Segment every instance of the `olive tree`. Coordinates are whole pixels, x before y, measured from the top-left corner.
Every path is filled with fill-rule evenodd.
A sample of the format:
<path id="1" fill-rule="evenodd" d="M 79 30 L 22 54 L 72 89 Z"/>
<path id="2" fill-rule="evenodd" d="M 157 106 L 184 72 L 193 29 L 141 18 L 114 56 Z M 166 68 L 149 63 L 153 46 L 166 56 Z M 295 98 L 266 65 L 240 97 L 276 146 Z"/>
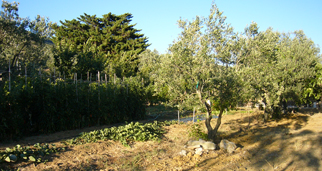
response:
<path id="1" fill-rule="evenodd" d="M 256 23 L 252 23 L 249 27 L 246 27 L 244 36 L 240 38 L 243 44 L 240 52 L 240 56 L 237 58 L 236 67 L 247 84 L 248 90 L 253 93 L 253 97 L 258 100 L 262 99 L 266 105 L 265 114 L 265 120 L 268 120 L 268 114 L 272 114 L 273 117 L 280 117 L 281 109 L 283 105 L 285 110 L 285 102 L 291 100 L 299 103 L 301 100 L 301 93 L 305 87 L 306 80 L 311 79 L 315 76 L 315 67 L 317 63 L 319 49 L 315 46 L 314 42 L 306 37 L 303 31 L 297 31 L 290 33 L 281 33 L 270 28 L 264 31 L 260 32 Z"/>
<path id="2" fill-rule="evenodd" d="M 159 69 L 155 71 L 154 77 L 157 92 L 161 92 L 166 85 L 168 92 L 169 104 L 176 106 L 181 110 L 186 109 L 191 109 L 196 106 L 204 106 L 207 112 L 207 117 L 205 122 L 208 132 L 208 138 L 212 140 L 216 140 L 218 130 L 221 123 L 222 114 L 225 109 L 236 104 L 240 91 L 241 84 L 239 77 L 234 68 L 234 57 L 232 51 L 236 41 L 236 37 L 231 26 L 225 22 L 226 18 L 221 11 L 218 10 L 217 6 L 213 4 L 208 18 L 197 17 L 192 21 L 185 21 L 181 19 L 177 22 L 182 31 L 178 38 L 169 48 L 169 53 L 160 57 L 160 63 L 155 67 Z M 213 106 L 219 111 L 216 127 L 212 127 L 211 123 L 212 117 L 212 107 L 209 101 L 213 101 Z"/>
<path id="3" fill-rule="evenodd" d="M 1 9 L 0 14 L 0 68 L 4 68 L 8 71 L 8 64 L 10 60 L 10 67 L 15 68 L 18 66 L 27 66 L 32 63 L 35 67 L 45 66 L 52 55 L 49 38 L 53 35 L 53 31 L 51 28 L 52 24 L 47 17 L 47 19 L 38 15 L 35 20 L 31 20 L 28 18 L 23 18 L 19 17 L 18 12 L 18 7 L 19 3 L 14 2 L 10 3 L 6 1 L 2 1 Z"/>

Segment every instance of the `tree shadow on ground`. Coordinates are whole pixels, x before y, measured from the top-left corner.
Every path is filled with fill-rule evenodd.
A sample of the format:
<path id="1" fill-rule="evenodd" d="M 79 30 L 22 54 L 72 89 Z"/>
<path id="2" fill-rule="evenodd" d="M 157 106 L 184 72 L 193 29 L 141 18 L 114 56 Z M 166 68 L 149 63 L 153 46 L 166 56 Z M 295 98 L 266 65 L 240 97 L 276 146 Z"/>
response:
<path id="1" fill-rule="evenodd" d="M 318 132 L 310 130 L 301 130 L 307 123 L 312 111 L 306 111 L 307 114 L 292 114 L 284 116 L 285 118 L 278 120 L 272 120 L 265 123 L 258 115 L 247 116 L 224 123 L 227 127 L 228 125 L 232 131 L 227 134 L 222 134 L 223 138 L 235 142 L 239 147 L 243 147 L 242 151 L 246 149 L 252 156 L 247 163 L 245 160 L 243 166 L 249 170 L 286 170 L 290 169 L 309 170 L 322 170 L 321 162 L 322 156 L 322 152 L 321 148 L 322 144 L 322 132 Z M 207 159 L 198 163 L 199 166 L 208 165 L 209 168 L 216 167 L 216 163 L 209 165 L 213 159 Z M 232 164 L 232 162 L 224 169 L 240 170 L 240 163 Z M 186 169 L 191 171 L 192 168 Z"/>
<path id="2" fill-rule="evenodd" d="M 314 108 L 301 108 L 300 110 L 299 108 L 299 112 L 305 114 L 314 115 L 314 114 L 322 112 L 322 109 Z"/>

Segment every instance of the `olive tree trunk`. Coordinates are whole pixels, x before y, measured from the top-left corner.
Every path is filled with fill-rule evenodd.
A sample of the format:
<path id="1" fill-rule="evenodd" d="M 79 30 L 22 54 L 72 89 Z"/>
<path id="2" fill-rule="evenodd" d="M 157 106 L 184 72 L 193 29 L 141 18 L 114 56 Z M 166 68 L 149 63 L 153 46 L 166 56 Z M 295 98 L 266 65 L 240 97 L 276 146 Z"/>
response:
<path id="1" fill-rule="evenodd" d="M 211 111 L 211 107 L 206 101 L 205 104 L 207 111 L 207 117 L 205 121 L 205 123 L 208 133 L 208 138 L 209 140 L 213 140 L 215 142 L 218 138 L 218 130 L 221 124 L 222 115 L 223 113 L 223 109 L 220 109 L 219 116 L 218 114 L 217 122 L 214 128 L 212 128 L 211 123 L 210 124 L 212 118 Z"/>

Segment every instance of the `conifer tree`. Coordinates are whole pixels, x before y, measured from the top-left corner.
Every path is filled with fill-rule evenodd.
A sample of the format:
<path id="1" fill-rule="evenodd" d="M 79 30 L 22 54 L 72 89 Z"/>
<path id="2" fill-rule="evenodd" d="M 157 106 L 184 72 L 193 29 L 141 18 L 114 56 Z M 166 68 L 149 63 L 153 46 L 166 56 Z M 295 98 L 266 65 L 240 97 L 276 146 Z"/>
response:
<path id="1" fill-rule="evenodd" d="M 86 59 L 80 59 L 90 55 L 81 55 L 85 53 L 92 55 L 92 62 L 90 65 L 95 66 L 99 66 L 96 70 L 104 71 L 110 74 L 116 73 L 119 76 L 130 76 L 136 74 L 138 67 L 138 55 L 148 47 L 147 39 L 143 34 L 139 33 L 141 31 L 134 28 L 135 24 L 130 24 L 132 16 L 131 14 L 127 13 L 121 15 L 117 15 L 109 13 L 99 17 L 95 15 L 89 15 L 85 13 L 76 19 L 70 20 L 60 21 L 61 26 L 56 25 L 54 28 L 56 32 L 53 41 L 55 43 L 57 51 L 56 56 L 56 65 L 62 69 L 64 64 L 62 60 L 70 58 L 71 61 L 75 58 L 73 65 L 76 66 L 81 60 L 90 61 Z M 63 57 L 64 51 L 72 52 L 78 54 L 75 56 Z"/>

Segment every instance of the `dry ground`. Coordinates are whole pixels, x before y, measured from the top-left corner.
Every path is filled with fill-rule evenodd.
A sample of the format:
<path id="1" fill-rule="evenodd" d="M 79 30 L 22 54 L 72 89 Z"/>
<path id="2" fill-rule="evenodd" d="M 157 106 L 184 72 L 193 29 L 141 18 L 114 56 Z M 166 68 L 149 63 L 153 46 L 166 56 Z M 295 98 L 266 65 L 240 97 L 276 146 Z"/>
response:
<path id="1" fill-rule="evenodd" d="M 179 152 L 184 149 L 184 144 L 190 139 L 187 132 L 191 124 L 172 125 L 166 127 L 167 132 L 161 141 L 136 142 L 129 147 L 124 147 L 121 143 L 112 141 L 104 141 L 88 144 L 67 147 L 67 151 L 52 155 L 47 157 L 48 162 L 37 164 L 25 162 L 0 164 L 0 168 L 11 168 L 23 170 L 252 170 L 272 170 L 291 171 L 295 170 L 302 171 L 315 171 L 322 170 L 322 114 L 318 111 L 306 110 L 302 110 L 298 113 L 290 114 L 277 121 L 274 120 L 264 123 L 261 118 L 260 111 L 254 112 L 250 114 L 244 113 L 237 113 L 234 115 L 224 115 L 220 129 L 221 133 L 221 137 L 236 143 L 238 146 L 237 151 L 230 155 L 222 150 L 215 150 L 201 156 L 196 156 L 189 152 L 187 156 L 179 156 Z M 40 136 L 25 138 L 24 140 L 10 144 L 0 144 L 0 148 L 4 148 L 8 146 L 12 146 L 19 143 L 25 145 L 40 142 L 47 142 L 54 143 L 58 146 L 65 146 L 59 140 L 76 136 L 81 132 L 104 128 L 104 126 L 78 130 L 61 132 L 46 136 Z M 213 118 L 213 124 L 217 121 Z M 203 130 L 205 128 L 202 122 Z"/>

